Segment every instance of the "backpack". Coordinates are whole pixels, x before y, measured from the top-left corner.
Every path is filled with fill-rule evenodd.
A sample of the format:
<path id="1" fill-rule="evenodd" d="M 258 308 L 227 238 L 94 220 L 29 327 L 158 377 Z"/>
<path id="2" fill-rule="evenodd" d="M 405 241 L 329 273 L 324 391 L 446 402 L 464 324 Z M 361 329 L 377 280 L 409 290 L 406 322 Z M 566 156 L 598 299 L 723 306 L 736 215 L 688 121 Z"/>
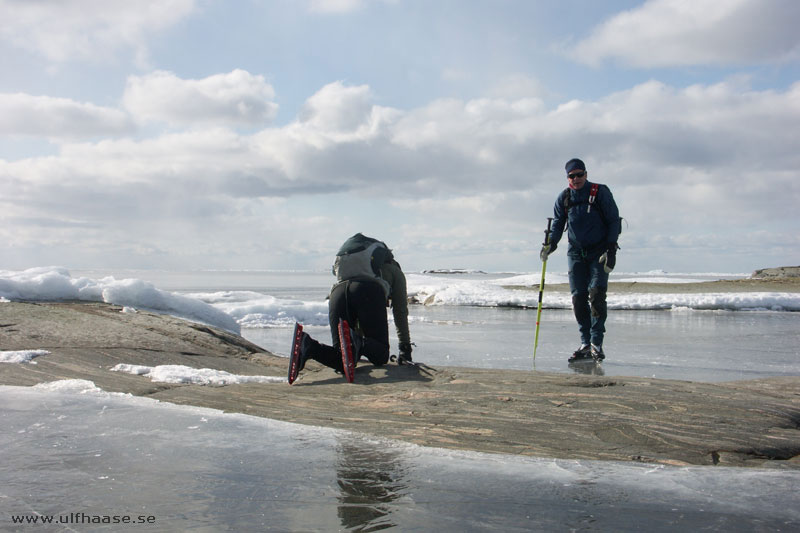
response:
<path id="1" fill-rule="evenodd" d="M 358 279 L 373 279 L 381 283 L 388 297 L 390 290 L 389 283 L 381 278 L 380 266 L 394 259 L 390 249 L 382 242 L 359 233 L 346 240 L 338 252 L 332 270 L 338 281 L 344 281 Z"/>
<path id="2" fill-rule="evenodd" d="M 595 205 L 595 201 L 601 184 L 592 183 L 588 200 L 587 212 Z M 562 193 L 564 210 L 567 217 L 571 206 L 570 189 L 566 188 Z M 607 223 L 605 216 L 599 203 L 596 206 L 599 211 L 602 218 Z M 619 217 L 620 225 L 620 235 L 622 232 L 622 223 L 623 217 Z"/>

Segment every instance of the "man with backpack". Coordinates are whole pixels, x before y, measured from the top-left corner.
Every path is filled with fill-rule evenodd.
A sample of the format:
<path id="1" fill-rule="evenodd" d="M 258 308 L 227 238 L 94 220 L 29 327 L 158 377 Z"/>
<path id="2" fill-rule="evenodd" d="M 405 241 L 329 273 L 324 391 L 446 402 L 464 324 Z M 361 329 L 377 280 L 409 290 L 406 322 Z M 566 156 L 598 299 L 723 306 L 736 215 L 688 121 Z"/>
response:
<path id="1" fill-rule="evenodd" d="M 309 358 L 342 372 L 352 382 L 352 370 L 361 356 L 366 357 L 374 366 L 381 366 L 389 362 L 390 354 L 388 323 L 386 307 L 391 305 L 399 343 L 398 364 L 412 363 L 412 350 L 408 322 L 407 288 L 404 273 L 385 243 L 358 233 L 346 241 L 339 250 L 333 268 L 337 281 L 329 294 L 329 317 L 333 346 L 327 346 L 313 339 L 298 326 L 293 343 L 289 373 L 290 384 Z M 347 366 L 349 356 L 351 368 Z"/>
<path id="2" fill-rule="evenodd" d="M 581 345 L 567 361 L 572 362 L 591 358 L 598 362 L 605 358 L 602 346 L 607 315 L 606 297 L 609 274 L 615 266 L 618 246 L 617 242 L 621 229 L 621 221 L 616 203 L 608 186 L 589 182 L 584 162 L 579 159 L 572 159 L 565 164 L 568 186 L 557 198 L 554 208 L 554 218 L 550 234 L 539 255 L 543 261 L 555 251 L 565 229 L 568 229 L 569 246 L 567 251 L 570 287 L 574 314 L 578 323 L 581 337 Z"/>

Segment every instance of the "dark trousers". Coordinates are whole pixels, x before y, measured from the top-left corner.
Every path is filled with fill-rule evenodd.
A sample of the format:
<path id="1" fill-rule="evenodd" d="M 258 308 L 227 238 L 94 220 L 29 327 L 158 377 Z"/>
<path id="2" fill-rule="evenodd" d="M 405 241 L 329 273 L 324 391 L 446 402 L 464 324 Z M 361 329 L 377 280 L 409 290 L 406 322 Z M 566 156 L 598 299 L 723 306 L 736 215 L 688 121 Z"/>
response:
<path id="1" fill-rule="evenodd" d="M 378 282 L 362 281 L 349 281 L 336 286 L 330 294 L 329 303 L 329 320 L 333 347 L 313 341 L 309 349 L 310 358 L 339 371 L 343 370 L 338 327 L 340 319 L 346 320 L 351 328 L 363 337 L 363 346 L 360 351 L 360 355 L 366 357 L 374 366 L 382 366 L 388 362 L 390 346 L 386 305 L 386 298 L 383 287 Z"/>
<path id="2" fill-rule="evenodd" d="M 592 343 L 600 347 L 603 343 L 607 316 L 607 305 L 606 298 L 609 275 L 605 272 L 602 264 L 597 262 L 603 250 L 598 250 L 588 253 L 575 252 L 571 248 L 568 254 L 569 280 L 572 295 L 573 311 L 579 326 L 582 344 Z"/>

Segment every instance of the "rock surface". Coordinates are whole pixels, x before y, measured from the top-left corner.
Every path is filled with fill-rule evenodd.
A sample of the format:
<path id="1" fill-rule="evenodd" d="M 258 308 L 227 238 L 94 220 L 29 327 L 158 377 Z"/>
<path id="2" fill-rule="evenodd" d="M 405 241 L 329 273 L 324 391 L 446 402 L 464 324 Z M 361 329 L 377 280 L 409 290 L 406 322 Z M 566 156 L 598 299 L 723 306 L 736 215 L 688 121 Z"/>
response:
<path id="1" fill-rule="evenodd" d="M 786 267 L 767 268 L 754 271 L 750 278 L 767 279 L 771 279 L 778 278 L 782 279 L 791 278 L 800 278 L 800 266 L 784 266 Z"/>
<path id="2" fill-rule="evenodd" d="M 234 374 L 285 376 L 288 362 L 235 335 L 168 316 L 143 312 L 123 314 L 121 307 L 97 303 L 0 303 L 0 350 L 48 350 L 50 354 L 35 358 L 35 364 L 0 364 L 0 385 L 29 385 L 61 379 L 87 379 L 107 391 L 131 393 L 173 403 L 194 405 L 311 425 L 340 428 L 429 446 L 557 458 L 641 461 L 681 465 L 777 466 L 800 469 L 800 376 L 714 384 L 627 377 L 611 377 L 446 367 L 429 368 L 359 365 L 354 385 L 330 370 L 311 361 L 293 386 L 283 383 L 230 385 L 222 387 L 151 382 L 147 377 L 109 371 L 119 363 L 151 366 L 173 364 L 227 371 Z"/>

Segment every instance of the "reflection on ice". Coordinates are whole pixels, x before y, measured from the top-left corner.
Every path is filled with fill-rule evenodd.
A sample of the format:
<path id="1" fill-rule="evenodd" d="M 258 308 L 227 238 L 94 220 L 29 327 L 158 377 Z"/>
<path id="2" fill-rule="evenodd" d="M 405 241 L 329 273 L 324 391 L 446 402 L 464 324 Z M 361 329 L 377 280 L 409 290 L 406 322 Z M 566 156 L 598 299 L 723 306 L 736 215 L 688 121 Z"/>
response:
<path id="1" fill-rule="evenodd" d="M 604 376 L 605 372 L 601 363 L 596 362 L 593 360 L 579 360 L 568 364 L 568 367 L 577 374 L 597 376 Z"/>
<path id="2" fill-rule="evenodd" d="M 3 452 L 0 510 L 7 524 L 13 516 L 61 516 L 78 510 L 88 514 L 153 515 L 158 530 L 224 529 L 239 530 L 346 530 L 369 531 L 395 526 L 401 530 L 487 530 L 510 531 L 587 529 L 667 531 L 709 529 L 719 531 L 792 530 L 800 526 L 800 498 L 797 493 L 800 471 L 709 467 L 672 467 L 604 462 L 554 460 L 432 449 L 340 431 L 308 427 L 199 408 L 181 407 L 128 396 L 108 394 L 84 383 L 45 390 L 0 386 L 2 428 L 0 446 Z"/>
<path id="3" fill-rule="evenodd" d="M 364 441 L 356 436 L 342 433 L 337 438 L 337 456 L 336 465 L 337 483 L 340 489 L 338 500 L 338 515 L 344 528 L 359 531 L 372 531 L 397 526 L 392 517 L 392 504 L 399 504 L 402 497 L 408 497 L 409 487 L 406 485 L 404 463 L 400 449 L 381 446 L 379 442 L 374 446 L 364 446 Z"/>

